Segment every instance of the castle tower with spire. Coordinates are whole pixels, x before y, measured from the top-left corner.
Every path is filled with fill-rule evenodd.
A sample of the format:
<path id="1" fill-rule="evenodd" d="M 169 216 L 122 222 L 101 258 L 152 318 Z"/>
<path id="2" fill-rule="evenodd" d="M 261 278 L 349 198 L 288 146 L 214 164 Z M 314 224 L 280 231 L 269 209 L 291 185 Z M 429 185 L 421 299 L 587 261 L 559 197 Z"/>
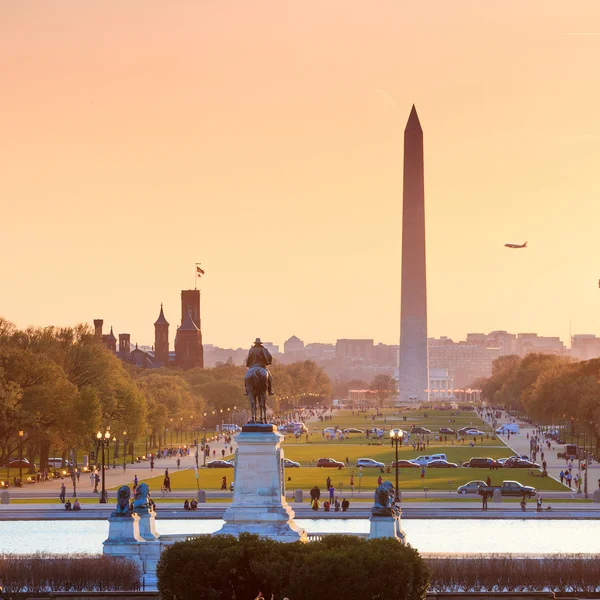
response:
<path id="1" fill-rule="evenodd" d="M 154 324 L 155 330 L 155 342 L 154 346 L 155 362 L 157 366 L 167 366 L 169 362 L 169 324 L 164 315 L 162 302 L 159 316 Z"/>
<path id="2" fill-rule="evenodd" d="M 401 311 L 401 326 L 399 360 L 399 401 L 428 401 L 429 376 L 427 338 L 426 258 L 425 228 L 424 186 L 423 133 L 416 109 L 413 105 L 404 133 L 403 213 L 402 236 Z"/>
<path id="3" fill-rule="evenodd" d="M 182 308 L 182 313 L 181 324 L 176 333 L 175 345 L 176 363 L 178 367 L 185 369 L 197 367 L 204 368 L 200 312 L 200 290 L 182 290 L 181 294 Z"/>

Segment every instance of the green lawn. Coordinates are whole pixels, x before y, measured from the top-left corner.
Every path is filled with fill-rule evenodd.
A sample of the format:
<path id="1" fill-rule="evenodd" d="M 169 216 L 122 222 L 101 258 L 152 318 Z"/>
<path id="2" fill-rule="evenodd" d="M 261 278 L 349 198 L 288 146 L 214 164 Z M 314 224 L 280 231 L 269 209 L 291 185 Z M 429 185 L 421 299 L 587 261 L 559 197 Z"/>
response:
<path id="1" fill-rule="evenodd" d="M 371 419 L 371 414 L 353 414 L 347 410 L 334 413 L 331 421 L 309 423 L 309 442 L 304 435 L 297 441 L 293 435 L 288 435 L 283 445 L 284 453 L 287 458 L 301 463 L 302 468 L 286 469 L 287 489 L 308 489 L 315 485 L 325 488 L 326 477 L 330 476 L 335 487 L 343 491 L 349 489 L 350 476 L 354 474 L 356 490 L 359 486 L 358 470 L 353 466 L 358 458 L 373 458 L 389 465 L 395 458 L 395 448 L 391 445 L 387 431 L 392 428 L 398 427 L 408 431 L 412 425 L 421 425 L 431 430 L 432 434 L 424 437 L 425 442 L 429 441 L 425 451 L 413 450 L 412 445 L 399 447 L 399 458 L 412 459 L 424 454 L 445 453 L 450 462 L 462 463 L 473 457 L 501 458 L 511 456 L 513 452 L 499 439 L 493 439 L 493 430 L 483 423 L 474 412 L 463 412 L 451 416 L 448 411 L 425 411 L 408 411 L 400 412 L 396 409 L 386 409 L 381 418 Z M 418 490 L 427 487 L 431 490 L 455 490 L 458 486 L 475 479 L 486 479 L 489 474 L 494 483 L 500 483 L 505 479 L 513 480 L 545 490 L 565 490 L 560 484 L 549 478 L 532 477 L 524 470 L 490 471 L 486 469 L 433 469 L 427 470 L 424 482 L 420 477 L 420 469 L 402 469 L 400 473 L 400 488 Z M 386 430 L 386 435 L 382 441 L 356 434 L 344 441 L 323 439 L 322 428 L 336 425 L 341 428 L 354 427 L 361 429 L 375 426 Z M 452 437 L 446 441 L 434 439 L 440 427 L 449 427 L 456 429 L 471 425 L 491 436 L 478 439 L 472 449 L 469 444 L 472 438 L 460 444 Z M 226 476 L 228 484 L 234 476 L 233 469 L 201 469 L 199 473 L 199 486 L 204 489 L 220 489 L 222 476 Z M 194 470 L 172 471 L 171 478 L 172 489 L 197 489 Z M 343 462 L 349 461 L 351 466 L 341 469 L 317 469 L 310 466 L 322 457 L 330 457 Z M 364 469 L 360 483 L 361 489 L 375 489 L 380 473 L 378 469 Z M 155 492 L 160 489 L 163 479 L 162 474 L 146 481 Z M 394 469 L 382 475 L 384 479 L 395 480 Z"/>
<path id="2" fill-rule="evenodd" d="M 493 484 L 499 484 L 504 480 L 515 480 L 525 485 L 530 485 L 539 489 L 560 491 L 566 488 L 550 478 L 533 477 L 527 474 L 527 469 L 501 471 L 490 471 L 486 469 L 428 469 L 424 481 L 420 477 L 420 469 L 401 469 L 399 478 L 401 490 L 422 490 L 425 486 L 432 490 L 452 490 L 472 480 L 485 480 L 489 474 Z M 355 475 L 355 489 L 359 488 L 358 470 L 354 468 L 334 469 L 318 469 L 314 467 L 302 467 L 286 470 L 286 486 L 289 491 L 297 488 L 308 489 L 317 485 L 326 490 L 326 478 L 330 476 L 334 486 L 341 491 L 349 491 L 350 476 Z M 226 476 L 228 485 L 234 477 L 234 469 L 200 469 L 199 474 L 199 488 L 209 490 L 220 489 L 222 476 Z M 171 473 L 171 490 L 197 490 L 195 474 L 192 468 Z M 360 484 L 361 490 L 375 490 L 380 472 L 376 469 L 364 469 Z M 154 495 L 159 495 L 163 480 L 163 474 L 149 479 L 139 480 L 148 483 Z M 384 473 L 382 477 L 393 482 L 395 478 L 395 473 L 392 469 L 390 473 Z"/>

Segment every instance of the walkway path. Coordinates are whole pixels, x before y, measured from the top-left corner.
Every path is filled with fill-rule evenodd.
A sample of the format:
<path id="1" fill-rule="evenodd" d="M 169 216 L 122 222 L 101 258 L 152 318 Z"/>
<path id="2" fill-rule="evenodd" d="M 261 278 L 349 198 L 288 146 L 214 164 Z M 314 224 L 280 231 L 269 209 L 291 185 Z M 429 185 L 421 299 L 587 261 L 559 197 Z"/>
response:
<path id="1" fill-rule="evenodd" d="M 516 420 L 520 428 L 519 434 L 511 434 L 509 440 L 507 435 L 498 436 L 517 454 L 531 456 L 530 447 L 530 439 L 527 438 L 527 433 L 531 437 L 535 430 L 534 426 L 517 419 Z M 557 458 L 557 453 L 563 451 L 563 446 L 551 441 L 551 449 L 545 448 L 544 453 L 544 459 L 546 459 L 548 475 L 556 480 L 560 482 L 560 475 L 561 470 L 566 470 L 567 464 L 566 460 Z M 588 492 L 590 497 L 593 493 L 598 487 L 598 483 L 600 476 L 600 465 L 595 463 L 588 467 Z M 573 498 L 582 497 L 575 489 L 569 489 L 567 485 L 563 483 L 565 491 L 571 492 Z M 498 420 L 499 425 L 514 421 L 504 413 L 504 417 Z M 580 475 L 579 466 L 578 461 L 575 461 L 572 475 Z M 537 463 L 542 464 L 539 452 L 537 458 Z M 585 488 L 582 482 L 582 493 Z"/>

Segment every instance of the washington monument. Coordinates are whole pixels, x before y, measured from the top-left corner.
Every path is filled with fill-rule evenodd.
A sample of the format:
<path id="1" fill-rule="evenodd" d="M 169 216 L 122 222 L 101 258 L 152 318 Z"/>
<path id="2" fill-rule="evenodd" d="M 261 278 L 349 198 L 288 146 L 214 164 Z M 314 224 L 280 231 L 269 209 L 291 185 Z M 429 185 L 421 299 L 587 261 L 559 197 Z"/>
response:
<path id="1" fill-rule="evenodd" d="M 402 238 L 401 313 L 400 349 L 399 358 L 399 401 L 428 401 L 429 378 L 427 336 L 426 261 L 424 193 L 423 133 L 416 110 L 413 105 L 404 133 L 403 211 Z"/>

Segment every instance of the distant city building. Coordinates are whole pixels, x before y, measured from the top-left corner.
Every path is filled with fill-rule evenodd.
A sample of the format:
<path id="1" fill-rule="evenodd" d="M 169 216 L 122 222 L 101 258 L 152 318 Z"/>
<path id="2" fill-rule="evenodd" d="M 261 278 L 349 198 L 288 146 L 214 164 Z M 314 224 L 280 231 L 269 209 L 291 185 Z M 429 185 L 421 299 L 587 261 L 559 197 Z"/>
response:
<path id="1" fill-rule="evenodd" d="M 274 344 L 271 342 L 263 342 L 263 346 L 269 351 L 274 358 L 278 355 L 280 354 L 279 351 L 279 346 Z"/>
<path id="2" fill-rule="evenodd" d="M 373 360 L 373 353 L 374 343 L 373 339 L 338 339 L 336 343 L 335 352 L 335 358 L 342 360 L 358 360 L 366 362 Z"/>
<path id="3" fill-rule="evenodd" d="M 574 359 L 583 361 L 598 358 L 600 357 L 600 339 L 593 334 L 577 334 L 571 337 L 571 355 Z"/>
<path id="4" fill-rule="evenodd" d="M 310 360 L 317 361 L 325 361 L 335 359 L 335 345 L 326 343 L 310 343 L 305 346 L 304 351 L 305 357 Z"/>
<path id="5" fill-rule="evenodd" d="M 228 349 L 221 348 L 210 344 L 206 344 L 203 346 L 204 350 L 204 362 L 206 368 L 211 368 L 221 364 L 227 363 L 230 359 L 236 365 L 244 365 L 248 352 L 248 348 Z"/>
<path id="6" fill-rule="evenodd" d="M 379 365 L 394 366 L 398 366 L 399 345 L 388 345 L 380 343 L 373 347 L 373 362 Z"/>
<path id="7" fill-rule="evenodd" d="M 304 355 L 304 342 L 294 335 L 287 340 L 284 344 L 284 353 L 286 356 L 286 358 L 293 358 L 297 356 L 300 357 Z"/>
<path id="8" fill-rule="evenodd" d="M 502 354 L 499 348 L 491 348 L 473 343 L 461 342 L 456 343 L 446 337 L 429 338 L 428 343 L 430 368 L 437 369 L 447 369 L 448 376 L 454 379 L 454 387 L 461 387 L 468 386 L 478 378 L 490 376 L 492 371 L 492 362 Z"/>
<path id="9" fill-rule="evenodd" d="M 430 384 L 429 397 L 430 401 L 441 400 L 455 399 L 454 390 L 454 380 L 447 368 L 443 368 L 429 367 L 429 374 Z"/>
<path id="10" fill-rule="evenodd" d="M 547 354 L 562 355 L 566 353 L 566 349 L 562 341 L 557 337 L 545 337 L 539 336 L 535 333 L 518 333 L 516 341 L 516 352 L 519 356 L 523 357 L 531 353 L 542 353 Z"/>

